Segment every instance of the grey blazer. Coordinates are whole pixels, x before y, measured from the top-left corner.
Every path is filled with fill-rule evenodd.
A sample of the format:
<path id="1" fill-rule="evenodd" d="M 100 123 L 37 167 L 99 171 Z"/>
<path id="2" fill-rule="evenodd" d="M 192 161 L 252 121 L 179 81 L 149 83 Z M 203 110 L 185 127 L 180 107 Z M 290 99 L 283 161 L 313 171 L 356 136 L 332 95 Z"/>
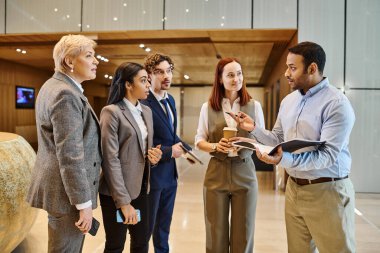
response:
<path id="1" fill-rule="evenodd" d="M 100 181 L 99 193 L 113 197 L 116 207 L 119 208 L 123 205 L 129 204 L 131 201 L 139 196 L 141 189 L 145 165 L 147 162 L 148 170 L 148 193 L 149 191 L 149 186 L 150 166 L 143 149 L 143 145 L 141 133 L 136 121 L 123 100 L 118 103 L 106 106 L 102 109 L 100 117 L 101 134 L 102 152 L 103 152 L 102 175 Z M 147 149 L 153 146 L 153 126 L 152 113 L 149 107 L 141 104 L 142 110 L 142 116 L 145 122 L 148 133 Z"/>
<path id="2" fill-rule="evenodd" d="M 41 208 L 50 213 L 61 214 L 66 214 L 75 209 L 75 205 L 92 200 L 92 208 L 97 208 L 97 194 L 101 162 L 100 131 L 98 120 L 87 99 L 71 79 L 60 72 L 56 72 L 41 88 L 36 101 L 36 120 L 38 139 L 38 149 L 36 161 L 28 194 L 27 201 L 34 207 Z"/>

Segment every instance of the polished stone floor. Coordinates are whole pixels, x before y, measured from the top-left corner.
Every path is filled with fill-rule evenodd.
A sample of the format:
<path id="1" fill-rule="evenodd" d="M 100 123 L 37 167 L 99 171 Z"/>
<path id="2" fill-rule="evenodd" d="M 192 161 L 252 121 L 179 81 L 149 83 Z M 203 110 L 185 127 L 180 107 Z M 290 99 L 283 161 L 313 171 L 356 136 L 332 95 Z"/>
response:
<path id="1" fill-rule="evenodd" d="M 183 159 L 178 160 L 180 176 L 179 185 L 171 230 L 170 244 L 171 252 L 176 253 L 198 253 L 205 252 L 205 235 L 203 213 L 202 184 L 206 166 L 190 165 Z M 271 172 L 258 172 L 259 186 L 259 196 L 257 210 L 255 237 L 255 253 L 278 253 L 287 252 L 286 237 L 284 215 L 284 193 L 281 191 L 273 191 L 273 180 Z M 356 221 L 356 231 L 357 253 L 371 253 L 380 252 L 380 194 L 362 194 L 358 193 L 356 196 L 356 206 L 357 210 Z M 46 252 L 47 246 L 47 213 L 41 210 L 31 231 L 27 237 L 12 253 L 31 253 Z M 85 240 L 83 253 L 99 253 L 103 251 L 104 243 L 104 231 L 101 226 L 96 237 L 87 235 Z M 102 223 L 100 207 L 94 211 L 94 216 Z M 209 158 L 205 153 L 197 152 L 206 163 Z M 129 252 L 128 241 L 124 252 Z M 150 253 L 154 252 L 151 246 Z"/>

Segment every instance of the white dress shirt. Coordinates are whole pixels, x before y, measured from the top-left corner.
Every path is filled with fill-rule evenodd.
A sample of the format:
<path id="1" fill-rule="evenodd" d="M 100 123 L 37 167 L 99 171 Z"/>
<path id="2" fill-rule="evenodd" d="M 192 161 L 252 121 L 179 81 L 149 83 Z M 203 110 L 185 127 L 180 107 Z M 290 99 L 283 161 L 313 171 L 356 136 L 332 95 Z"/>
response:
<path id="1" fill-rule="evenodd" d="M 66 74 L 62 72 L 60 73 L 62 73 L 72 80 L 75 84 L 80 90 L 83 94 L 84 90 L 81 84 L 74 80 L 73 78 Z"/>
<path id="2" fill-rule="evenodd" d="M 195 149 L 199 149 L 197 145 L 201 141 L 208 141 L 209 134 L 208 133 L 208 101 L 202 105 L 200 113 L 199 124 L 198 123 L 197 133 L 195 137 Z M 222 103 L 222 107 L 223 113 L 226 123 L 228 127 L 237 127 L 237 124 L 235 120 L 224 112 L 232 112 L 236 114 L 240 111 L 240 98 L 238 98 L 232 103 L 232 108 L 229 99 L 223 98 Z M 261 105 L 258 101 L 255 101 L 255 121 L 257 126 L 264 128 L 264 118 L 263 111 Z M 238 154 L 233 154 L 234 157 Z"/>
<path id="3" fill-rule="evenodd" d="M 142 116 L 142 110 L 140 102 L 137 102 L 137 105 L 133 105 L 128 99 L 124 98 L 123 100 L 127 107 L 129 109 L 138 125 L 142 137 L 143 145 L 144 155 L 146 154 L 147 146 L 147 141 L 148 133 L 146 125 L 144 120 Z"/>

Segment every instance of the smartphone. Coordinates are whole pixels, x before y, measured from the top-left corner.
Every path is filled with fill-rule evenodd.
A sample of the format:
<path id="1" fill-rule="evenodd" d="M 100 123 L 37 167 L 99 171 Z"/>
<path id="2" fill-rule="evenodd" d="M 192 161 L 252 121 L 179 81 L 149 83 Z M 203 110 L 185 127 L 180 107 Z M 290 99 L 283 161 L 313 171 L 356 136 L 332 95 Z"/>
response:
<path id="1" fill-rule="evenodd" d="M 116 212 L 116 221 L 119 223 L 123 223 L 125 219 L 125 218 L 121 210 L 122 209 L 117 209 Z M 139 209 L 135 209 L 137 216 L 137 222 L 140 222 L 141 220 L 141 216 L 140 211 Z"/>
<path id="2" fill-rule="evenodd" d="M 95 236 L 99 228 L 100 224 L 98 220 L 97 220 L 93 217 L 92 222 L 92 224 L 91 228 L 88 232 L 90 235 Z"/>

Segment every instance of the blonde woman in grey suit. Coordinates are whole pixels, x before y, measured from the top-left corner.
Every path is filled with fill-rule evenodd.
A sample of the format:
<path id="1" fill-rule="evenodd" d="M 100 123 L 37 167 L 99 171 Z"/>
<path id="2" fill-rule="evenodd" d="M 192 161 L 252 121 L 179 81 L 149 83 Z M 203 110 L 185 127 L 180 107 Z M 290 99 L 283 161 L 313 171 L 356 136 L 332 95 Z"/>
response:
<path id="1" fill-rule="evenodd" d="M 92 40 L 80 35 L 66 35 L 54 47 L 53 56 L 55 64 L 55 73 L 40 89 L 36 103 L 36 121 L 38 137 L 38 152 L 27 200 L 34 207 L 43 209 L 48 212 L 48 252 L 81 252 L 85 234 L 90 230 L 92 222 L 92 211 L 97 205 L 97 196 L 101 161 L 100 138 L 100 132 L 98 120 L 86 98 L 83 94 L 83 89 L 81 85 L 83 81 L 95 79 L 98 62 L 95 57 L 94 48 L 97 44 Z"/>
<path id="2" fill-rule="evenodd" d="M 103 154 L 103 174 L 100 181 L 100 197 L 104 226 L 106 235 L 105 252 L 123 252 L 127 229 L 131 235 L 130 252 L 141 253 L 148 252 L 148 244 L 147 235 L 149 226 L 148 219 L 148 202 L 150 166 L 155 164 L 161 159 L 162 153 L 159 146 L 153 148 L 153 122 L 150 108 L 140 103 L 138 99 L 146 99 L 149 93 L 148 73 L 141 64 L 127 62 L 120 65 L 116 71 L 111 86 L 107 106 L 102 109 L 100 120 L 102 138 L 101 138 Z M 119 208 L 125 218 L 124 223 L 117 223 L 116 218 L 116 212 Z M 140 209 L 141 221 L 137 222 L 136 209 Z"/>

